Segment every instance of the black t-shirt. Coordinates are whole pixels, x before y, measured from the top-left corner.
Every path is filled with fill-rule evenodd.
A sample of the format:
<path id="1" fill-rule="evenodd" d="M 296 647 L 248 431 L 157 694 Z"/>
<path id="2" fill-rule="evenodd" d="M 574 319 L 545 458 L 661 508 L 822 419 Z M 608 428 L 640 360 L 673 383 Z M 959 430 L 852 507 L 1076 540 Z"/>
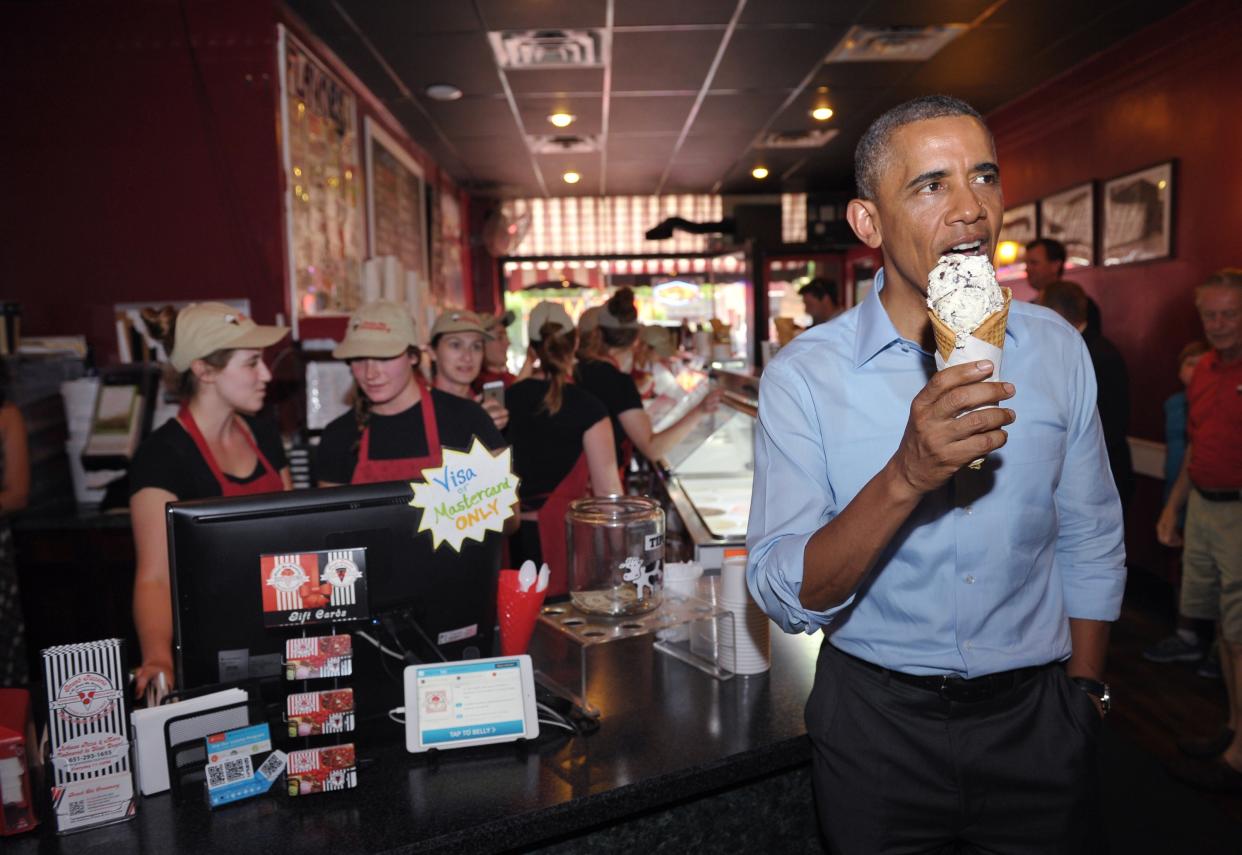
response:
<path id="1" fill-rule="evenodd" d="M 1127 367 L 1121 354 L 1110 341 L 1097 333 L 1087 330 L 1083 336 L 1091 358 L 1097 382 L 1097 405 L 1111 469 L 1122 502 L 1127 505 L 1134 488 L 1134 479 L 1131 456 L 1127 438 L 1130 407 Z"/>
<path id="2" fill-rule="evenodd" d="M 603 403 L 607 408 L 612 421 L 617 452 L 618 462 L 622 459 L 621 447 L 626 435 L 619 419 L 620 415 L 626 411 L 643 408 L 641 396 L 631 375 L 623 373 L 613 363 L 603 360 L 584 360 L 577 365 L 576 373 L 579 384 Z"/>
<path id="3" fill-rule="evenodd" d="M 219 497 L 223 494 L 209 466 L 185 428 L 174 418 L 165 423 L 141 443 L 129 467 L 130 496 L 147 486 L 169 491 L 181 501 Z M 260 450 L 278 473 L 288 465 L 280 435 L 274 424 L 270 420 L 242 415 Z M 225 473 L 226 479 L 237 484 L 248 484 L 263 476 L 267 470 L 260 459 L 249 477 L 237 478 Z"/>
<path id="4" fill-rule="evenodd" d="M 468 452 L 476 435 L 490 450 L 504 448 L 506 444 L 491 418 L 477 402 L 432 389 L 431 393 L 441 446 Z M 425 456 L 429 450 L 423 422 L 422 403 L 397 414 L 388 416 L 371 413 L 369 420 L 369 455 L 372 460 L 391 460 Z M 360 436 L 354 412 L 347 412 L 333 421 L 324 429 L 316 455 L 316 472 L 318 480 L 333 483 L 350 484 L 357 461 L 357 447 Z"/>
<path id="5" fill-rule="evenodd" d="M 514 468 L 519 478 L 519 497 L 524 500 L 549 495 L 573 468 L 583 451 L 583 434 L 608 416 L 608 411 L 600 401 L 577 385 L 565 384 L 562 405 L 554 416 L 544 408 L 544 398 L 549 387 L 548 380 L 528 379 L 514 384 L 506 393 L 506 403 L 510 416 L 506 434 L 513 450 Z M 542 505 L 541 498 L 523 503 L 532 509 Z"/>

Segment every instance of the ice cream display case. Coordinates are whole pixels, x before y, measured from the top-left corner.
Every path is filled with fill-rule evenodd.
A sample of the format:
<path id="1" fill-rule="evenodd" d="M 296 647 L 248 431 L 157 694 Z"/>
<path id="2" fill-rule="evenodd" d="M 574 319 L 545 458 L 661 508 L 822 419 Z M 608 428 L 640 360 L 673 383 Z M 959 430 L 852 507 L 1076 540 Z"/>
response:
<path id="1" fill-rule="evenodd" d="M 660 487 L 666 496 L 668 512 L 667 547 L 668 560 L 696 560 L 709 570 L 718 569 L 729 551 L 744 549 L 751 497 L 755 418 L 758 402 L 758 379 L 749 375 L 729 372 L 713 372 L 712 379 L 723 392 L 723 403 L 713 415 L 702 420 L 688 436 L 668 453 L 660 468 Z"/>

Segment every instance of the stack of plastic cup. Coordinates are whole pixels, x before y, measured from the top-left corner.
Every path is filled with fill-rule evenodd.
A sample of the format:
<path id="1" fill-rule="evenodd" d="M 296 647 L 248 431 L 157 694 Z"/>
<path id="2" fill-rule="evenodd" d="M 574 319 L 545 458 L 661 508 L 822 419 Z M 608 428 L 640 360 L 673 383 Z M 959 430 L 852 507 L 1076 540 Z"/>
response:
<path id="1" fill-rule="evenodd" d="M 719 593 L 719 605 L 733 613 L 732 623 L 727 618 L 719 620 L 719 662 L 722 667 L 738 675 L 762 674 L 770 669 L 770 638 L 769 619 L 750 596 L 746 582 L 746 556 L 727 558 L 722 566 Z"/>

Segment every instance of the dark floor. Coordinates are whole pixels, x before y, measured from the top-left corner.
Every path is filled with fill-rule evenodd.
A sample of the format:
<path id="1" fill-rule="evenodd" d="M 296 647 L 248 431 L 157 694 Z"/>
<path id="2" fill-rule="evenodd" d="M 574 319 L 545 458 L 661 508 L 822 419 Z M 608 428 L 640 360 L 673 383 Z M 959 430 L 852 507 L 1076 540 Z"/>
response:
<path id="1" fill-rule="evenodd" d="M 1131 572 L 1121 618 L 1113 627 L 1110 647 L 1108 677 L 1115 701 L 1114 712 L 1109 718 L 1107 726 L 1163 764 L 1177 755 L 1175 740 L 1184 736 L 1213 733 L 1224 722 L 1226 714 L 1225 688 L 1221 680 L 1209 680 L 1195 675 L 1195 664 L 1154 664 L 1142 658 L 1141 650 L 1171 633 L 1176 616 L 1174 594 L 1167 584 L 1138 569 Z M 1238 851 L 1242 851 L 1242 796 L 1215 796 L 1202 793 L 1201 798 L 1213 804 L 1239 823 Z"/>

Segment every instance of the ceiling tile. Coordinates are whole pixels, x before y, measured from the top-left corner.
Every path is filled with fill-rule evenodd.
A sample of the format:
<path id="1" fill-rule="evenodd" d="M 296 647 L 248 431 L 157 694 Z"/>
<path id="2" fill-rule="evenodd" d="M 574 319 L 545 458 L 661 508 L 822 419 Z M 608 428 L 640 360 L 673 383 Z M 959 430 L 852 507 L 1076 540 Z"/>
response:
<path id="1" fill-rule="evenodd" d="M 622 0 L 616 4 L 614 26 L 705 25 L 726 25 L 731 18 L 736 7 L 736 0 L 677 0 L 673 2 L 666 0 Z"/>
<path id="2" fill-rule="evenodd" d="M 676 156 L 676 162 L 681 163 L 701 160 L 722 161 L 731 161 L 748 149 L 752 136 L 746 135 L 725 136 L 717 134 L 705 135 L 690 134 L 684 141 Z"/>
<path id="3" fill-rule="evenodd" d="M 660 32 L 627 32 L 615 33 L 613 41 L 613 69 L 612 86 L 614 91 L 638 91 L 699 90 L 720 43 L 723 31 L 685 31 L 672 30 Z"/>
<path id="4" fill-rule="evenodd" d="M 870 0 L 758 0 L 752 0 L 745 9 L 741 20 L 748 25 L 763 25 L 801 23 L 820 24 L 848 24 Z"/>
<path id="5" fill-rule="evenodd" d="M 641 162 L 658 161 L 662 166 L 671 155 L 678 135 L 674 133 L 660 134 L 610 134 L 606 147 L 610 166 L 614 161 Z"/>
<path id="6" fill-rule="evenodd" d="M 970 23 L 990 6 L 994 4 L 996 0 L 938 0 L 931 2 L 924 0 L 874 0 L 858 15 L 858 23 L 879 26 L 915 26 L 950 23 Z"/>
<path id="7" fill-rule="evenodd" d="M 844 33 L 844 28 L 818 28 L 814 29 L 759 29 L 739 30 L 734 33 L 712 84 L 713 88 L 731 89 L 788 89 L 797 86 L 818 64 Z"/>
<path id="8" fill-rule="evenodd" d="M 412 3 L 407 0 L 336 0 L 359 27 L 368 32 L 398 32 L 410 35 L 417 34 L 474 31 L 482 28 L 471 2 L 426 2 Z M 323 8 L 326 4 L 312 0 L 295 0 L 290 4 L 298 11 L 313 6 Z"/>
<path id="9" fill-rule="evenodd" d="M 495 135 L 517 130 L 507 101 L 500 98 L 463 98 L 453 102 L 422 101 L 432 118 L 445 134 L 452 138 L 463 138 Z"/>
<path id="10" fill-rule="evenodd" d="M 512 29 L 554 29 L 603 27 L 606 23 L 606 0 L 539 0 L 535 2 L 518 2 L 514 0 L 476 0 L 486 27 L 491 30 Z M 454 4 L 469 5 L 463 0 L 450 0 Z M 446 0 L 436 0 L 441 4 Z"/>
<path id="11" fill-rule="evenodd" d="M 692 133 L 699 134 L 712 132 L 737 133 L 753 135 L 764 125 L 774 110 L 786 97 L 786 93 L 764 92 L 726 95 L 709 94 L 701 104 L 692 129 Z"/>
<path id="12" fill-rule="evenodd" d="M 406 38 L 398 33 L 371 33 L 372 40 L 387 62 L 416 94 L 421 94 L 427 86 L 436 83 L 448 83 L 458 87 L 467 95 L 481 95 L 498 94 L 502 91 L 491 49 L 482 33 L 449 33 L 432 36 L 425 35 Z"/>
<path id="13" fill-rule="evenodd" d="M 583 69 L 533 69 L 511 70 L 506 73 L 511 90 L 518 95 L 535 94 L 554 95 L 560 93 L 602 93 L 603 81 L 603 68 L 587 68 Z M 493 59 L 490 65 L 495 75 L 495 64 Z"/>
<path id="14" fill-rule="evenodd" d="M 680 133 L 694 101 L 694 97 L 684 96 L 664 97 L 614 97 L 610 99 L 610 129 L 627 132 L 663 132 Z"/>

